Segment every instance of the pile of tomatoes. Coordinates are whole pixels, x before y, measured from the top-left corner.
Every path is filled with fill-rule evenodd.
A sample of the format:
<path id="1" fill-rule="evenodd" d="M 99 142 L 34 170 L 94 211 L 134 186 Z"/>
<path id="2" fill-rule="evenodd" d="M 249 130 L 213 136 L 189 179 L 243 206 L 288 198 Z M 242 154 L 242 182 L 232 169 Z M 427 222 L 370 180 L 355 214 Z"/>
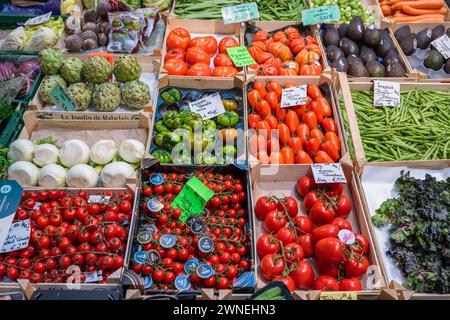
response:
<path id="1" fill-rule="evenodd" d="M 256 69 L 258 75 L 275 76 L 317 75 L 321 74 L 323 70 L 320 60 L 322 56 L 322 52 L 316 40 L 310 36 L 303 37 L 296 27 L 288 27 L 281 31 L 275 32 L 272 37 L 267 31 L 261 30 L 255 33 L 251 44 L 247 48 L 249 53 L 258 64 L 250 67 Z"/>
<path id="2" fill-rule="evenodd" d="M 196 216 L 204 224 L 204 229 L 199 233 L 193 233 L 186 219 L 186 224 L 179 220 L 183 213 L 181 209 L 172 207 L 172 203 L 189 179 L 184 173 L 162 173 L 163 182 L 155 186 L 151 181 L 145 182 L 142 191 L 142 195 L 139 233 L 152 227 L 156 227 L 151 240 L 145 244 L 134 242 L 139 247 L 134 251 L 144 251 L 148 253 L 155 249 L 161 259 L 157 264 L 147 261 L 143 263 L 137 263 L 133 257 L 132 264 L 132 269 L 152 283 L 146 290 L 176 290 L 175 283 L 177 277 L 181 275 L 189 279 L 191 289 L 205 288 L 230 289 L 238 277 L 251 269 L 250 250 L 250 241 L 246 230 L 248 218 L 246 188 L 241 179 L 230 174 L 224 174 L 209 172 L 199 172 L 194 175 L 216 194 L 206 204 L 205 209 L 202 214 Z M 214 274 L 207 278 L 202 278 L 193 270 L 187 273 L 185 266 L 194 259 L 198 265 L 205 264 L 211 266 Z M 206 253 L 199 248 L 199 240 L 203 237 L 207 237 L 213 241 L 213 251 Z M 176 239 L 176 244 L 170 248 L 165 248 L 160 241 L 161 236 L 172 234 Z M 157 199 L 163 206 L 159 212 L 150 211 L 146 203 L 151 199 Z M 151 176 L 153 172 L 147 172 L 147 176 Z"/>
<path id="3" fill-rule="evenodd" d="M 226 48 L 238 47 L 240 43 L 233 37 L 225 37 L 221 39 L 219 44 L 214 36 L 204 36 L 191 38 L 190 32 L 183 28 L 176 28 L 171 31 L 167 37 L 166 44 L 167 51 L 164 60 L 164 64 L 163 68 L 171 75 L 205 76 L 224 77 L 234 77 L 238 72 L 238 70 L 227 53 Z M 211 59 L 213 59 L 214 70 L 211 70 Z"/>
<path id="4" fill-rule="evenodd" d="M 318 85 L 308 85 L 306 104 L 284 108 L 280 105 L 283 87 L 276 81 L 268 81 L 266 85 L 260 81 L 255 81 L 247 96 L 251 112 L 248 117 L 249 128 L 257 132 L 250 137 L 250 151 L 262 164 L 294 164 L 333 163 L 339 160 L 341 147 L 338 135 L 337 125 L 332 115 L 332 110 L 327 98 L 323 96 Z M 296 87 L 291 83 L 285 83 L 285 88 Z"/>
<path id="5" fill-rule="evenodd" d="M 296 199 L 289 196 L 279 198 L 272 195 L 260 197 L 255 204 L 255 214 L 258 219 L 263 221 L 263 228 L 265 232 L 257 241 L 257 252 L 260 259 L 260 273 L 263 278 L 269 281 L 283 281 L 291 291 L 298 289 L 311 289 L 325 291 L 359 291 L 364 289 L 359 277 L 365 274 L 369 265 L 369 261 L 366 256 L 369 250 L 369 241 L 361 234 L 353 233 L 351 223 L 346 219 L 351 211 L 351 204 L 347 196 L 343 194 L 343 184 L 327 184 L 316 185 L 313 178 L 306 176 L 299 179 L 296 185 L 297 192 L 303 199 L 302 208 L 308 215 L 299 215 L 300 211 Z M 317 277 L 310 261 L 304 259 L 313 258 Z"/>
<path id="6" fill-rule="evenodd" d="M 0 280 L 5 276 L 12 280 L 21 279 L 28 279 L 34 283 L 65 283 L 70 276 L 75 281 L 85 282 L 88 274 L 97 273 L 100 283 L 107 283 L 106 278 L 112 273 L 123 266 L 128 233 L 128 226 L 131 220 L 133 196 L 130 192 L 104 192 L 97 194 L 101 200 L 91 201 L 89 195 L 84 191 L 80 191 L 75 195 L 68 194 L 63 190 L 50 190 L 37 192 L 24 192 L 21 201 L 15 215 L 15 221 L 30 219 L 30 225 L 31 233 L 28 247 L 15 251 L 0 254 Z M 80 273 L 73 278 L 73 275 L 79 267 Z"/>

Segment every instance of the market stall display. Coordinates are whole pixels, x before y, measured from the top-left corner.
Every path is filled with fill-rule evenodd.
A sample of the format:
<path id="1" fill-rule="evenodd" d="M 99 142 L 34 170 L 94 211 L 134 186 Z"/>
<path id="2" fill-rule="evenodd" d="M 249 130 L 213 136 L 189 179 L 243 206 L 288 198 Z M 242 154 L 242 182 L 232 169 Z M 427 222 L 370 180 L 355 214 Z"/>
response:
<path id="1" fill-rule="evenodd" d="M 250 212 L 248 186 L 248 172 L 231 166 L 219 169 L 194 169 L 183 167 L 174 170 L 170 168 L 156 165 L 142 171 L 142 184 L 139 203 L 139 218 L 129 264 L 129 268 L 139 274 L 146 293 L 171 292 L 180 291 L 194 293 L 203 288 L 214 288 L 218 290 L 232 289 L 243 292 L 254 292 L 253 242 L 250 230 L 252 219 Z M 192 200 L 192 211 L 188 210 L 186 201 L 196 196 L 204 200 Z"/>

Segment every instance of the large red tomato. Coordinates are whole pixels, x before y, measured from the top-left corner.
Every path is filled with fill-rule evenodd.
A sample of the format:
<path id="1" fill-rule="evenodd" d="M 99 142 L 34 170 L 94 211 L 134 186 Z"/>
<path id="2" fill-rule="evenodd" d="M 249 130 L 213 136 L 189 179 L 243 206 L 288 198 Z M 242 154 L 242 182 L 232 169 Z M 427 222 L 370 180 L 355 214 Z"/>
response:
<path id="1" fill-rule="evenodd" d="M 269 233 L 278 231 L 280 229 L 286 225 L 287 221 L 287 220 L 283 212 L 277 210 L 273 210 L 269 212 L 268 212 L 264 220 L 264 227 L 265 231 Z"/>
<path id="2" fill-rule="evenodd" d="M 199 62 L 194 64 L 187 70 L 187 71 L 186 75 L 193 76 L 209 76 L 211 75 L 211 71 L 209 65 L 205 63 Z"/>
<path id="3" fill-rule="evenodd" d="M 165 62 L 171 59 L 180 59 L 184 60 L 185 58 L 185 52 L 183 49 L 179 48 L 175 48 L 168 51 L 167 52 L 164 58 L 164 62 Z"/>
<path id="4" fill-rule="evenodd" d="M 304 252 L 304 256 L 306 257 L 310 257 L 313 255 L 314 251 L 312 236 L 309 234 L 305 234 L 300 236 L 299 235 L 298 242 L 302 247 Z"/>
<path id="5" fill-rule="evenodd" d="M 285 245 L 284 249 L 287 260 L 288 260 L 292 262 L 300 262 L 304 257 L 304 252 L 302 246 L 299 244 L 293 242 L 286 245 Z"/>
<path id="6" fill-rule="evenodd" d="M 182 28 L 174 28 L 169 34 L 167 38 L 166 43 L 168 49 L 180 48 L 186 51 L 187 48 L 191 40 L 190 35 L 190 34 L 186 29 Z"/>
<path id="7" fill-rule="evenodd" d="M 275 277 L 281 275 L 285 267 L 285 263 L 283 258 L 280 256 L 276 254 L 267 254 L 262 258 L 260 266 L 261 268 L 261 273 L 264 278 L 268 280 L 272 280 Z"/>
<path id="8" fill-rule="evenodd" d="M 213 71 L 212 76 L 219 77 L 234 77 L 238 72 L 238 71 L 235 67 L 223 66 L 217 66 Z"/>
<path id="9" fill-rule="evenodd" d="M 282 245 L 286 245 L 290 243 L 295 242 L 296 238 L 294 233 L 287 227 L 283 227 L 279 229 L 278 230 L 275 235 L 278 240 L 279 240 L 284 244 Z"/>
<path id="10" fill-rule="evenodd" d="M 257 243 L 256 248 L 259 257 L 262 257 L 268 254 L 272 254 L 280 252 L 281 249 L 279 240 L 274 237 L 273 235 L 268 234 L 264 234 L 258 239 Z"/>
<path id="11" fill-rule="evenodd" d="M 202 37 L 197 37 L 192 39 L 189 44 L 189 47 L 198 47 L 209 54 L 211 56 L 215 55 L 217 51 L 218 47 L 217 40 L 212 36 L 204 36 Z"/>
<path id="12" fill-rule="evenodd" d="M 309 234 L 314 230 L 314 226 L 313 222 L 306 216 L 301 215 L 297 216 L 293 219 L 298 233 L 301 234 Z"/>
<path id="13" fill-rule="evenodd" d="M 214 66 L 223 66 L 234 67 L 234 64 L 232 60 L 228 55 L 224 53 L 219 53 L 214 59 Z"/>
<path id="14" fill-rule="evenodd" d="M 296 269 L 290 273 L 290 276 L 294 281 L 298 289 L 309 289 L 313 283 L 314 279 L 314 272 L 312 268 L 309 263 L 305 261 L 301 261 L 298 265 L 297 269 Z"/>
<path id="15" fill-rule="evenodd" d="M 310 217 L 313 222 L 317 225 L 321 225 L 331 223 L 335 216 L 335 211 L 333 207 L 330 203 L 323 201 L 317 201 L 313 206 L 310 211 Z"/>
<path id="16" fill-rule="evenodd" d="M 324 275 L 320 275 L 314 282 L 313 286 L 315 290 L 326 291 L 339 291 L 339 285 L 338 281 L 334 278 L 329 276 Z"/>
<path id="17" fill-rule="evenodd" d="M 186 62 L 191 65 L 200 62 L 204 63 L 208 65 L 210 64 L 210 57 L 208 53 L 197 47 L 192 47 L 187 50 L 186 55 Z"/>
<path id="18" fill-rule="evenodd" d="M 318 227 L 314 229 L 312 233 L 313 241 L 317 242 L 321 239 L 328 237 L 336 237 L 339 231 L 339 227 L 335 225 L 330 224 L 326 224 Z"/>
<path id="19" fill-rule="evenodd" d="M 285 212 L 285 209 L 287 214 L 289 214 L 289 216 L 293 218 L 297 215 L 299 211 L 297 202 L 294 197 L 287 196 L 283 198 L 282 198 L 278 204 L 277 207 L 278 210 Z"/>
<path id="20" fill-rule="evenodd" d="M 344 269 L 347 276 L 353 277 L 357 277 L 362 275 L 365 274 L 369 266 L 369 262 L 367 258 L 367 257 L 360 255 L 355 255 L 350 259 L 346 259 L 344 262 Z"/>
<path id="21" fill-rule="evenodd" d="M 170 75 L 186 75 L 186 73 L 188 69 L 186 64 L 183 60 L 179 59 L 171 59 L 167 61 L 166 62 L 163 67 L 168 73 Z"/>
<path id="22" fill-rule="evenodd" d="M 355 277 L 350 277 L 352 278 L 348 278 L 342 279 L 340 283 L 339 284 L 339 290 L 344 291 L 361 291 L 363 290 L 361 281 L 357 278 Z"/>
<path id="23" fill-rule="evenodd" d="M 344 246 L 342 242 L 338 239 L 334 237 L 328 237 L 320 240 L 316 243 L 315 248 L 315 252 L 316 256 L 326 262 L 334 264 L 339 264 L 343 259 L 343 250 Z"/>
<path id="24" fill-rule="evenodd" d="M 219 41 L 219 53 L 227 53 L 226 48 L 237 47 L 239 46 L 239 44 L 237 40 L 233 37 L 225 37 Z"/>
<path id="25" fill-rule="evenodd" d="M 264 220 L 268 212 L 272 210 L 276 210 L 277 204 L 275 200 L 266 196 L 262 196 L 256 201 L 254 210 L 255 212 L 256 217 L 260 220 Z"/>

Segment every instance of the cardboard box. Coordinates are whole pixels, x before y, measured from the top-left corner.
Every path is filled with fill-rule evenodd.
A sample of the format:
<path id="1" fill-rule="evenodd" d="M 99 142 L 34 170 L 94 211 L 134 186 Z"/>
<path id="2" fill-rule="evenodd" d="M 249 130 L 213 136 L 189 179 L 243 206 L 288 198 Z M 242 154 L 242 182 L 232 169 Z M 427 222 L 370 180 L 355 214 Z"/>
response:
<path id="1" fill-rule="evenodd" d="M 142 111 L 148 112 L 152 112 L 153 105 L 151 101 L 141 109 L 130 109 L 120 105 L 119 108 L 111 112 L 102 112 L 96 111 L 92 104 L 86 111 L 55 111 L 45 108 L 47 104 L 40 98 L 38 94 L 43 82 L 41 82 L 34 96 L 28 104 L 30 110 L 40 110 L 56 114 L 62 118 L 74 115 L 78 117 L 86 116 L 89 117 L 98 114 L 99 116 L 116 117 L 126 117 L 131 119 Z M 159 58 L 138 57 L 137 59 L 142 68 L 142 74 L 155 74 L 155 79 L 151 81 L 148 78 L 145 82 L 149 85 L 152 98 L 156 96 L 154 92 L 158 77 L 160 62 Z M 85 54 L 74 54 L 70 57 L 76 57 L 83 60 L 87 60 L 90 56 Z M 119 57 L 119 55 L 110 54 L 113 60 Z M 142 75 L 140 79 L 143 79 Z"/>
<path id="2" fill-rule="evenodd" d="M 225 24 L 223 20 L 198 20 L 180 19 L 176 17 L 169 17 L 162 49 L 161 61 L 160 78 L 161 78 L 169 74 L 163 67 L 164 65 L 164 58 L 168 50 L 166 45 L 168 36 L 171 31 L 176 28 L 184 28 L 191 34 L 191 38 L 203 36 L 214 36 L 219 44 L 221 38 L 228 36 L 234 37 L 241 45 L 243 44 L 241 26 L 239 23 Z M 170 77 L 184 79 L 191 81 L 201 79 L 213 80 L 214 79 L 228 79 L 226 78 L 222 78 L 210 76 L 210 77 L 186 76 L 178 76 L 174 75 Z M 244 71 L 239 71 L 236 77 L 244 77 Z M 213 66 L 213 59 L 211 59 L 211 66 Z"/>
<path id="3" fill-rule="evenodd" d="M 389 28 L 394 42 L 399 50 L 399 54 L 402 56 L 402 60 L 405 61 L 406 68 L 408 73 L 413 74 L 417 74 L 419 82 L 427 82 L 446 83 L 450 83 L 450 73 L 447 77 L 431 78 L 424 72 L 412 67 L 410 60 L 409 62 L 410 57 L 406 56 L 403 52 L 399 44 L 394 35 L 395 31 L 406 25 L 410 27 L 411 32 L 418 34 L 417 33 L 426 28 L 432 29 L 439 25 L 443 25 L 447 31 L 450 26 L 450 22 L 443 23 L 393 23 Z M 416 56 L 417 50 L 412 56 Z"/>
<path id="4" fill-rule="evenodd" d="M 378 229 L 373 225 L 371 218 L 377 208 L 374 207 L 374 203 L 378 203 L 380 199 L 386 200 L 395 196 L 392 192 L 393 184 L 402 169 L 411 170 L 422 170 L 420 173 L 416 171 L 413 176 L 421 175 L 425 173 L 439 174 L 437 170 L 444 170 L 450 168 L 450 160 L 437 160 L 433 161 L 406 161 L 379 163 L 370 163 L 363 167 L 360 177 L 356 176 L 357 186 L 360 193 L 362 206 L 370 232 L 374 241 L 374 249 L 376 253 L 384 279 L 389 288 L 385 291 L 397 291 L 399 300 L 416 300 L 429 299 L 450 300 L 450 294 L 428 294 L 415 292 L 402 286 L 400 279 L 401 271 L 395 266 L 394 261 L 387 257 L 385 251 L 389 246 L 386 236 L 388 228 Z M 372 190 L 376 177 L 379 183 L 385 183 L 376 189 Z M 392 174 L 392 181 L 384 180 L 383 175 Z M 370 182 L 368 177 L 362 175 L 371 168 Z M 380 177 L 374 172 L 379 169 Z M 365 192 L 368 190 L 372 191 L 369 193 Z M 366 188 L 363 187 L 366 182 Z"/>
<path id="5" fill-rule="evenodd" d="M 242 110 L 236 110 L 242 119 L 238 122 L 242 124 L 244 135 L 247 131 L 247 115 L 245 107 L 244 85 L 244 81 L 242 77 L 228 78 L 222 78 L 212 77 L 206 78 L 202 77 L 194 79 L 187 79 L 186 77 L 172 76 L 165 75 L 159 79 L 159 91 L 157 101 L 159 100 L 159 96 L 165 87 L 175 87 L 194 91 L 200 89 L 204 89 L 213 94 L 214 89 L 237 89 L 242 90 Z M 246 137 L 242 135 L 238 137 L 236 144 L 242 149 L 241 154 L 238 146 L 237 161 L 245 163 L 247 159 L 246 142 Z M 161 117 L 157 105 L 153 114 L 153 125 L 151 126 L 149 144 L 150 148 L 154 148 L 153 140 L 157 133 L 155 129 L 155 124 Z M 150 155 L 144 159 L 144 167 L 146 166 L 146 162 L 154 160 L 154 158 Z M 175 164 L 170 164 L 168 165 L 172 166 Z"/>
<path id="6" fill-rule="evenodd" d="M 373 245 L 374 241 L 369 228 L 363 209 L 355 175 L 350 164 L 343 163 L 342 166 L 347 182 L 344 192 L 350 199 L 352 204 L 352 211 L 347 219 L 351 222 L 354 232 L 360 233 L 370 241 L 370 249 L 367 257 L 371 263 L 367 273 L 362 278 L 364 290 L 357 293 L 358 298 L 371 298 L 375 299 L 380 295 L 381 289 L 386 288 L 385 283 L 379 266 L 380 264 Z M 289 165 L 279 166 L 277 174 L 267 175 L 264 174 L 264 165 L 258 165 L 251 170 L 252 184 L 252 192 L 253 206 L 260 197 L 271 194 L 278 196 L 291 196 L 296 198 L 298 204 L 301 212 L 303 212 L 302 203 L 295 190 L 297 180 L 304 175 L 312 176 L 312 172 L 310 166 L 303 166 Z M 297 298 L 315 300 L 320 299 L 320 291 L 310 290 L 297 290 L 293 292 Z M 255 224 L 255 239 L 257 240 L 264 232 L 262 227 L 263 222 L 258 220 L 254 216 Z M 257 289 L 264 287 L 268 282 L 261 277 L 259 268 L 257 270 Z M 314 259 L 306 259 L 314 269 Z M 257 258 L 256 264 L 259 266 L 261 258 Z"/>
<path id="7" fill-rule="evenodd" d="M 300 30 L 305 36 L 309 35 L 316 39 L 319 44 L 318 34 L 315 26 L 304 26 L 297 21 L 252 21 L 245 24 L 245 28 L 243 28 L 243 42 L 246 47 L 250 45 L 253 39 L 250 35 L 246 35 L 248 31 L 249 26 L 256 27 L 262 30 L 264 30 L 270 33 L 277 31 L 281 31 L 288 27 L 294 27 Z M 329 73 L 331 70 L 326 68 L 326 57 L 325 53 L 321 47 L 322 51 L 322 55 L 319 61 L 323 68 L 323 74 Z M 256 76 L 257 76 L 257 71 L 247 66 L 248 67 L 244 67 L 246 74 L 246 79 L 248 80 Z M 284 76 L 271 76 L 271 78 L 277 79 Z M 291 60 L 295 60 L 295 56 L 294 54 Z M 298 77 L 303 77 L 305 76 L 298 75 Z"/>
<path id="8" fill-rule="evenodd" d="M 249 250 L 246 255 L 251 264 L 250 270 L 246 272 L 241 280 L 242 287 L 225 290 L 220 290 L 205 288 L 201 288 L 197 290 L 190 290 L 181 292 L 176 290 L 145 290 L 143 278 L 132 270 L 132 258 L 138 247 L 138 242 L 132 242 L 133 250 L 128 250 L 125 259 L 126 276 L 124 278 L 123 285 L 128 291 L 127 298 L 132 299 L 139 299 L 154 295 L 179 295 L 195 296 L 195 299 L 219 300 L 224 299 L 233 299 L 237 297 L 245 298 L 251 295 L 255 289 L 255 264 L 256 250 L 254 234 L 254 224 L 252 212 L 251 189 L 250 175 L 249 170 L 231 165 L 219 167 L 209 166 L 194 167 L 190 166 L 163 166 L 156 162 L 154 162 L 143 167 L 151 172 L 169 173 L 174 172 L 186 174 L 202 172 L 206 174 L 210 172 L 224 174 L 222 175 L 230 174 L 241 179 L 247 197 L 243 204 L 243 208 L 248 212 L 247 221 L 245 228 L 248 238 L 248 246 Z M 142 223 L 149 222 L 148 217 L 146 220 L 145 213 L 137 211 L 138 217 L 131 226 L 131 232 L 134 240 Z M 143 181 L 149 181 L 148 172 L 141 170 L 139 177 L 139 185 L 143 185 Z M 140 208 L 141 199 L 145 197 L 142 193 L 142 188 L 137 189 L 136 204 L 136 208 Z"/>
<path id="9" fill-rule="evenodd" d="M 368 162 L 366 159 L 357 119 L 351 95 L 351 91 L 356 90 L 372 90 L 374 84 L 368 83 L 359 83 L 355 82 L 351 83 L 346 82 L 344 74 L 339 73 L 336 77 L 340 80 L 335 82 L 340 87 L 337 87 L 338 96 L 343 98 L 343 105 L 340 106 L 345 109 L 348 119 L 349 132 L 347 133 L 348 143 L 352 145 L 350 148 L 355 167 L 355 168 L 360 175 L 362 169 Z M 415 82 L 400 82 L 400 91 L 416 89 L 431 90 L 442 90 L 440 91 L 450 92 L 450 84 L 427 83 Z M 369 162 L 372 164 L 378 162 Z M 385 164 L 389 162 L 381 162 Z"/>
<path id="10" fill-rule="evenodd" d="M 288 82 L 292 83 L 299 86 L 306 84 L 314 84 L 318 85 L 322 84 L 326 84 L 330 90 L 329 91 L 329 101 L 334 119 L 338 128 L 338 134 L 341 144 L 341 157 L 339 162 L 344 162 L 351 163 L 351 159 L 348 152 L 343 134 L 341 116 L 338 107 L 338 102 L 332 91 L 333 81 L 331 75 L 323 75 L 319 76 L 313 76 L 291 77 L 277 77 L 276 79 L 282 86 Z M 244 95 L 247 96 L 247 93 L 252 83 L 256 81 L 260 81 L 265 84 L 270 80 L 266 77 L 255 77 L 246 82 Z M 250 145 L 247 147 L 248 151 L 248 155 L 249 163 L 251 167 L 260 162 L 255 156 L 250 153 Z M 245 107 L 249 115 L 251 111 L 247 99 L 245 99 L 246 107 Z M 295 165 L 300 167 L 301 165 Z"/>

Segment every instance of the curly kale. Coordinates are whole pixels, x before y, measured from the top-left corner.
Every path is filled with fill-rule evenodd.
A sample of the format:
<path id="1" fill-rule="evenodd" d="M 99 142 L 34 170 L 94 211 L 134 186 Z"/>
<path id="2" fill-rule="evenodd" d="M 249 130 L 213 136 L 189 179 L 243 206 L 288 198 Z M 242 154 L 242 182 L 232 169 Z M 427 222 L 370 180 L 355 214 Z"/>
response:
<path id="1" fill-rule="evenodd" d="M 385 200 L 372 218 L 373 224 L 378 227 L 389 225 L 391 247 L 387 252 L 397 263 L 406 278 L 404 286 L 419 292 L 448 294 L 450 286 L 450 228 L 448 215 L 450 207 L 450 178 L 440 181 L 428 174 L 422 179 L 417 179 L 402 171 L 400 176 L 395 183 L 395 188 L 399 194 L 398 198 Z"/>

